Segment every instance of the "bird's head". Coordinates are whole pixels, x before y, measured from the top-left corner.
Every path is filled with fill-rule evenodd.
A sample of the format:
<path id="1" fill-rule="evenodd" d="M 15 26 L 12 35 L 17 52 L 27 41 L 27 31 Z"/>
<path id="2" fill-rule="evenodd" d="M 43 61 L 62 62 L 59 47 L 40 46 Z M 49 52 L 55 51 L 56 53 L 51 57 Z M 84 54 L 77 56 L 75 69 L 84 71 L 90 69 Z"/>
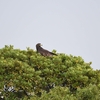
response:
<path id="1" fill-rule="evenodd" d="M 39 43 L 35 45 L 42 46 L 42 45 L 43 44 Z"/>
<path id="2" fill-rule="evenodd" d="M 37 47 L 41 47 L 43 45 L 41 43 L 37 43 L 36 46 Z"/>

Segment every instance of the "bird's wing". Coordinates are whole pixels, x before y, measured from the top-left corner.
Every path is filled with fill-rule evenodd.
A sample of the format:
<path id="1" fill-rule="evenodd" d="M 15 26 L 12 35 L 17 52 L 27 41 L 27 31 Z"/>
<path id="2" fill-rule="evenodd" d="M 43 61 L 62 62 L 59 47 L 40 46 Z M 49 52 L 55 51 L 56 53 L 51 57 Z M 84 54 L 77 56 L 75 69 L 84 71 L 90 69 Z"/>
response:
<path id="1" fill-rule="evenodd" d="M 45 49 L 42 49 L 38 52 L 42 55 L 45 56 L 49 56 L 58 55 L 56 54 L 51 52 Z"/>

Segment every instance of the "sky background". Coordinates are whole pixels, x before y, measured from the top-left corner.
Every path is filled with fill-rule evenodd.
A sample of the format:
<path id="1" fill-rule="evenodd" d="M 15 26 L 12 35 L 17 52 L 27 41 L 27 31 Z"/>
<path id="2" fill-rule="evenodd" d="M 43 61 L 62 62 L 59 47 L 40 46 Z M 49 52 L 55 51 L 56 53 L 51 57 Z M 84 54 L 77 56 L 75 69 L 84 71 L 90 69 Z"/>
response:
<path id="1" fill-rule="evenodd" d="M 14 45 L 14 48 L 25 49 L 28 47 L 32 48 L 32 49 L 36 50 L 35 45 L 38 43 L 42 43 L 44 48 L 50 51 L 54 49 L 59 53 L 71 54 L 74 56 L 80 56 L 86 61 L 84 62 L 88 62 L 92 61 L 92 63 L 91 67 L 95 69 L 100 69 L 100 0 L 0 0 L 0 48 L 4 47 L 4 45 Z"/>

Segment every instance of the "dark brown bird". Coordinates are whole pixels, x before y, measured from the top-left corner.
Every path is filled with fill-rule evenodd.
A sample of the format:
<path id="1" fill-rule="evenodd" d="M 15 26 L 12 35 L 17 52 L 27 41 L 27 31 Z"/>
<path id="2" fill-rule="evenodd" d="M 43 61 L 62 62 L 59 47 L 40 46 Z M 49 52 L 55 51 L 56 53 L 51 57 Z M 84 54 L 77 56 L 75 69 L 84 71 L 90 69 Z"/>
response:
<path id="1" fill-rule="evenodd" d="M 49 56 L 58 55 L 56 54 L 42 48 L 41 45 L 42 47 L 41 43 L 37 43 L 39 44 L 36 44 L 36 48 L 37 52 L 41 54 L 43 56 Z"/>

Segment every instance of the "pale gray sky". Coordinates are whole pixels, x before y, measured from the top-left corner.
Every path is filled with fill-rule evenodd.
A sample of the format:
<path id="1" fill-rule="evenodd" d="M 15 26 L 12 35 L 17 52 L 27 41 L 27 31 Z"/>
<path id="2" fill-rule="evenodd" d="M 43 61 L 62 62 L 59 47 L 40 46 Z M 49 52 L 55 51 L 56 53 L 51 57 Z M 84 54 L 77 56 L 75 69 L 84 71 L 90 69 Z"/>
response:
<path id="1" fill-rule="evenodd" d="M 26 49 L 26 47 L 29 47 L 34 49 L 35 51 L 35 44 L 39 42 L 43 44 L 43 48 L 47 49 L 51 51 L 54 49 L 58 51 L 56 52 L 59 53 L 71 54 L 75 56 L 80 56 L 87 62 L 93 61 L 92 62 L 92 68 L 96 69 L 100 69 L 100 40 L 100 0 L 0 0 L 0 40 L 1 40 L 0 44 L 0 48 L 4 47 L 4 45 L 14 45 L 15 48 Z"/>

